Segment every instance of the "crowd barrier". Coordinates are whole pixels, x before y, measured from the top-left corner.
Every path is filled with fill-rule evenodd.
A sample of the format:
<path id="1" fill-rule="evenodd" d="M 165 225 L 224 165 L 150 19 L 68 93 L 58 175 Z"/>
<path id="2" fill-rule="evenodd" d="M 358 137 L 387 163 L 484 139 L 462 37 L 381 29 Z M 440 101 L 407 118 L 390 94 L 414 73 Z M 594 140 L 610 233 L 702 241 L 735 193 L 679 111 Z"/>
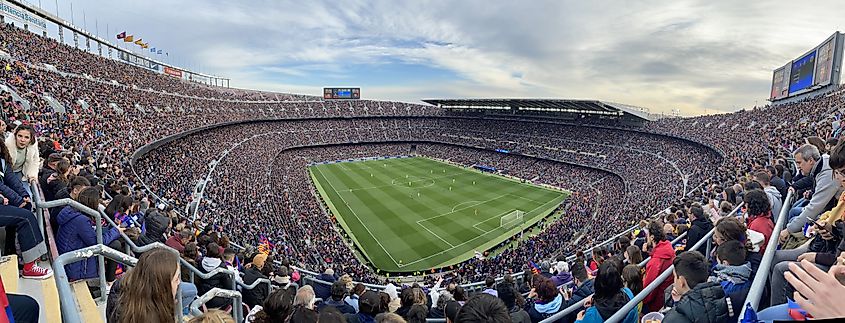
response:
<path id="1" fill-rule="evenodd" d="M 788 220 L 788 213 L 794 202 L 794 192 L 790 191 L 784 200 L 783 206 L 774 227 L 772 236 L 768 242 L 764 254 L 746 298 L 746 304 L 750 305 L 755 311 L 759 310 L 758 306 L 763 293 L 767 286 L 768 278 L 771 269 L 774 256 L 777 250 L 778 242 L 777 235 L 784 227 Z M 743 318 L 748 307 L 744 305 L 739 318 Z M 779 305 L 777 304 L 769 304 L 772 305 Z"/>
<path id="2" fill-rule="evenodd" d="M 562 319 L 567 316 L 573 313 L 577 310 L 583 307 L 586 301 L 586 298 L 573 304 L 561 311 L 555 314 L 548 318 L 541 321 L 541 323 L 552 323 Z M 671 241 L 673 247 L 686 238 L 687 232 L 683 233 Z M 637 264 L 641 268 L 645 266 L 650 258 L 650 257 Z"/>
<path id="3" fill-rule="evenodd" d="M 623 320 L 629 312 L 645 299 L 645 297 L 656 290 L 666 279 L 671 276 L 674 269 L 674 265 L 670 265 L 667 269 L 660 274 L 652 283 L 647 286 L 639 293 L 612 316 L 605 321 L 609 323 L 619 322 Z M 695 250 L 697 249 L 706 243 L 707 245 L 705 256 L 709 255 L 711 253 L 712 237 L 716 229 L 714 226 L 703 238 L 690 248 L 685 248 L 685 250 Z M 736 215 L 738 210 L 742 207 L 744 203 L 740 203 L 731 213 L 732 215 Z M 760 272 L 758 269 L 758 277 Z"/>
<path id="4" fill-rule="evenodd" d="M 103 245 L 102 232 L 103 228 L 102 221 L 105 220 L 109 226 L 118 227 L 102 210 L 94 210 L 74 200 L 67 198 L 46 202 L 38 194 L 33 194 L 33 203 L 36 208 L 36 214 L 44 214 L 49 208 L 70 206 L 94 218 L 98 245 Z M 178 257 L 183 270 L 187 269 L 190 273 L 190 280 L 193 284 L 196 275 L 202 279 L 208 279 L 220 273 L 228 274 L 232 279 L 232 285 L 231 290 L 236 291 L 238 286 L 235 272 L 229 269 L 217 268 L 207 273 L 204 273 L 180 257 Z M 64 274 L 64 264 L 70 263 L 94 256 L 98 256 L 98 279 L 101 298 L 107 296 L 106 287 L 105 268 L 104 259 L 109 256 L 103 251 L 86 257 L 78 258 L 74 261 L 67 261 L 60 265 L 54 260 L 54 270 L 58 271 L 59 266 Z M 78 319 L 79 314 L 76 310 L 76 298 L 69 289 L 69 282 L 66 274 L 62 276 L 57 275 L 57 284 L 68 283 L 68 290 L 58 289 L 60 299 L 69 301 L 61 302 L 63 316 L 67 313 L 75 314 L 74 318 Z M 118 253 L 128 257 L 128 252 L 142 253 L 155 248 L 163 248 L 179 255 L 177 250 L 158 242 L 138 247 L 124 232 L 118 232 L 126 245 L 126 253 Z M 270 280 L 263 280 L 250 285 L 242 285 L 243 288 L 252 289 L 260 283 L 270 284 Z M 233 316 L 242 318 L 242 308 L 235 308 L 233 312 Z M 77 254 L 78 250 L 65 254 Z M 60 258 L 65 255 L 59 255 L 56 260 Z M 43 223 L 43 217 L 38 220 Z M 66 307 L 72 308 L 66 312 Z M 108 258 L 119 262 L 117 259 Z M 181 316 L 181 311 L 177 314 Z"/>

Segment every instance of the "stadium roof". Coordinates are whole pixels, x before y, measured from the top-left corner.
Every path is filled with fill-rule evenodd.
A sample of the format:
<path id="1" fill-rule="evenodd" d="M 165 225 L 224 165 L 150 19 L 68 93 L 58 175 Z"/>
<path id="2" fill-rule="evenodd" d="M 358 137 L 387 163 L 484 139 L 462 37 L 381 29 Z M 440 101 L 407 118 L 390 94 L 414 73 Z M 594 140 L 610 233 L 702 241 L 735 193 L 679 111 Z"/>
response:
<path id="1" fill-rule="evenodd" d="M 500 98 L 496 99 L 425 99 L 421 101 L 444 108 L 489 109 L 535 111 L 541 111 L 575 113 L 579 113 L 601 115 L 615 115 L 619 116 L 626 114 L 640 118 L 644 120 L 652 120 L 647 109 L 634 106 L 604 101 L 594 100 L 556 99 L 527 99 Z"/>

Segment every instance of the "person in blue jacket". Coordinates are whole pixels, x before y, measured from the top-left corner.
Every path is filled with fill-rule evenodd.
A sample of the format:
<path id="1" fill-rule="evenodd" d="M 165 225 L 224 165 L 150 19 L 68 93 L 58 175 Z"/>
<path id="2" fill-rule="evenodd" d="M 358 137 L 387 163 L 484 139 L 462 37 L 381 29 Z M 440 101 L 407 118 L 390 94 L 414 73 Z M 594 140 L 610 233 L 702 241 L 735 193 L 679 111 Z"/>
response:
<path id="1" fill-rule="evenodd" d="M 577 323 L 599 323 L 604 322 L 612 316 L 630 301 L 634 296 L 630 289 L 624 286 L 620 269 L 621 263 L 617 261 L 611 260 L 605 262 L 600 265 L 597 276 L 594 283 L 595 293 L 584 305 L 588 307 L 579 313 Z M 628 323 L 637 323 L 639 318 L 638 309 L 635 305 L 627 314 L 621 322 Z"/>
<path id="2" fill-rule="evenodd" d="M 61 254 L 97 244 L 95 220 L 86 214 L 70 206 L 66 206 L 58 215 L 59 228 L 56 238 L 57 249 Z M 97 257 L 92 257 L 85 260 L 69 264 L 65 266 L 68 277 L 71 281 L 98 277 Z M 92 187 L 87 187 L 78 194 L 77 201 L 90 208 L 96 210 L 101 201 L 99 189 Z M 125 228 L 103 226 L 103 244 L 120 248 L 120 234 Z M 106 278 L 108 282 L 113 282 L 115 278 L 116 262 L 106 259 Z"/>
<path id="3" fill-rule="evenodd" d="M 25 207 L 30 201 L 30 194 L 27 192 L 19 178 L 13 173 L 11 158 L 8 148 L 4 145 L 0 145 L 0 169 L 2 180 L 0 180 L 0 193 L 5 200 L 4 206 L 5 205 L 20 207 Z"/>

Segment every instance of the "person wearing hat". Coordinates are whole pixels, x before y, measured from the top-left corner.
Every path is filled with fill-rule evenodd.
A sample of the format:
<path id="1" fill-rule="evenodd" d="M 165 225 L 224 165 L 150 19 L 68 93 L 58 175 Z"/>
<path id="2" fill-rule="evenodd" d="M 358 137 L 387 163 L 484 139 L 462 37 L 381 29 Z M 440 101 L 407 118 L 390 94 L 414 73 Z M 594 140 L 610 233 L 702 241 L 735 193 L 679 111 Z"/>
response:
<path id="1" fill-rule="evenodd" d="M 243 279 L 244 284 L 249 285 L 260 279 L 268 279 L 268 277 L 262 274 L 262 270 L 264 267 L 268 256 L 263 253 L 259 253 L 253 258 L 252 262 L 245 267 Z M 269 289 L 266 283 L 261 283 L 252 289 L 242 289 L 243 302 L 251 307 L 262 304 L 265 301 L 269 294 Z"/>
<path id="2" fill-rule="evenodd" d="M 348 323 L 371 323 L 375 322 L 375 316 L 382 312 L 380 297 L 378 293 L 371 291 L 365 291 L 361 296 L 359 300 L 359 312 L 355 314 L 345 314 Z"/>

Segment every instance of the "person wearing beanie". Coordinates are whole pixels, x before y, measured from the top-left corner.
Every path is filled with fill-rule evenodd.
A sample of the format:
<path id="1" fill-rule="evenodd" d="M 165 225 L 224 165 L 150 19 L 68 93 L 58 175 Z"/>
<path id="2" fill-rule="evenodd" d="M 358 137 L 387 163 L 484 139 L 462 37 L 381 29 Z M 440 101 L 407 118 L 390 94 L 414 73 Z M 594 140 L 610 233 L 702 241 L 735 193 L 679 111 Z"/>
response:
<path id="1" fill-rule="evenodd" d="M 268 256 L 263 253 L 258 253 L 253 259 L 251 263 L 247 265 L 244 271 L 244 284 L 249 285 L 260 279 L 267 279 L 269 278 L 261 273 L 264 268 Z M 242 292 L 243 302 L 249 306 L 252 307 L 263 304 L 269 294 L 269 288 L 267 284 L 261 283 L 253 289 L 243 289 Z"/>

